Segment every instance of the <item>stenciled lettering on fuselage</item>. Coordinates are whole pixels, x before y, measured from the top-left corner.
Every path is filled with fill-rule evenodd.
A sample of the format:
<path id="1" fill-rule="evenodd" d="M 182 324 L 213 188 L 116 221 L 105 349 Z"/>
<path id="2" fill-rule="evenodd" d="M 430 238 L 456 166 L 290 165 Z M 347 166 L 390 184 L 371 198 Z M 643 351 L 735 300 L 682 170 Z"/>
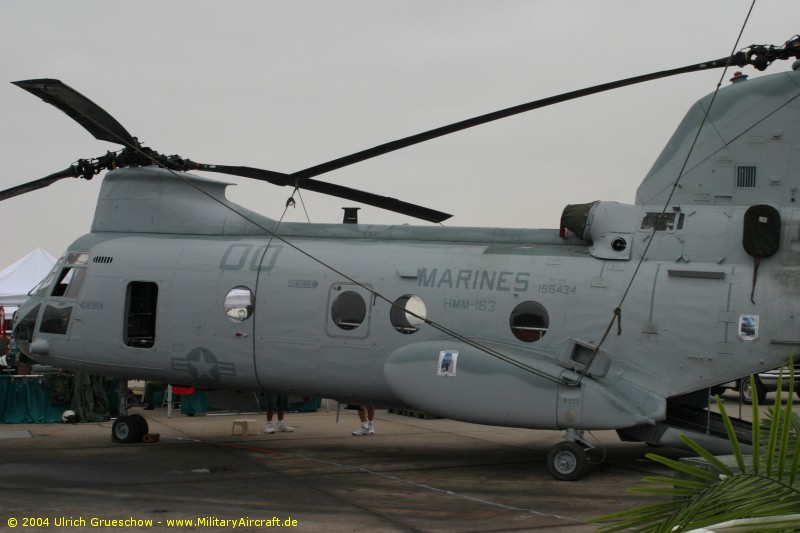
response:
<path id="1" fill-rule="evenodd" d="M 316 280 L 289 280 L 288 287 L 293 288 L 316 289 L 320 283 Z"/>
<path id="2" fill-rule="evenodd" d="M 244 270 L 268 272 L 273 269 L 281 252 L 284 247 L 283 245 L 261 245 L 256 247 L 254 244 L 244 243 L 235 243 L 228 246 L 220 262 L 219 270 Z"/>
<path id="3" fill-rule="evenodd" d="M 455 298 L 446 298 L 443 302 L 443 308 L 447 310 L 464 311 L 475 311 L 492 313 L 496 311 L 497 305 L 494 300 L 473 299 Z"/>
<path id="4" fill-rule="evenodd" d="M 530 272 L 495 271 L 464 269 L 456 269 L 420 268 L 418 274 L 418 283 L 420 287 L 457 289 L 525 292 L 529 289 Z"/>

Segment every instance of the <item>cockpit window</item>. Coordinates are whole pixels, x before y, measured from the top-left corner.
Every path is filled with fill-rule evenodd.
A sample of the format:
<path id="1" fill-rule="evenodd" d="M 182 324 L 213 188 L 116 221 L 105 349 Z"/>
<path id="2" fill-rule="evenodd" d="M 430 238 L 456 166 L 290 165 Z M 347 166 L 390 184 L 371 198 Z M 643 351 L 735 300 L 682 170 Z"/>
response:
<path id="1" fill-rule="evenodd" d="M 40 333 L 46 333 L 60 335 L 66 335 L 73 307 L 71 304 L 64 307 L 60 307 L 51 305 L 46 305 L 39 329 Z"/>
<path id="2" fill-rule="evenodd" d="M 35 328 L 36 323 L 41 306 L 38 304 L 33 308 L 23 317 L 16 321 L 13 332 L 19 350 L 26 356 L 30 356 L 30 346 Z"/>
<path id="3" fill-rule="evenodd" d="M 56 297 L 73 298 L 77 298 L 86 276 L 86 265 L 88 264 L 89 254 L 85 252 L 73 252 L 68 254 L 55 284 L 52 289 L 51 296 Z M 44 295 L 49 287 L 58 270 L 57 266 L 39 285 L 35 290 L 36 294 Z"/>
<path id="4" fill-rule="evenodd" d="M 84 252 L 74 252 L 67 255 L 66 265 L 84 265 L 88 264 L 89 254 Z"/>
<path id="5" fill-rule="evenodd" d="M 49 288 L 55 276 L 58 271 L 58 267 L 54 265 L 54 267 L 48 274 L 28 295 L 46 296 Z"/>
<path id="6" fill-rule="evenodd" d="M 62 271 L 54 287 L 51 295 L 55 297 L 73 298 L 77 298 L 86 275 L 86 267 L 65 267 Z"/>

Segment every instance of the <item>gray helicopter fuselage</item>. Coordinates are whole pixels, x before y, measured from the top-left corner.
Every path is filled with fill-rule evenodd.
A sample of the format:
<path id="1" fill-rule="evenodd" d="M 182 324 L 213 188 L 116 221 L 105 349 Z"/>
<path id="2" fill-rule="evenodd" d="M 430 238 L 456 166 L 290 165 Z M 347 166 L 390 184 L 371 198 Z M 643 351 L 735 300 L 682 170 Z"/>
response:
<path id="1" fill-rule="evenodd" d="M 796 171 L 800 148 L 800 122 L 797 118 L 798 72 L 765 77 L 764 88 L 745 94 L 739 83 L 721 92 L 678 191 L 670 200 L 666 196 L 697 115 L 691 112 L 640 188 L 636 206 L 602 202 L 590 207 L 579 231 L 395 226 L 279 223 L 228 202 L 223 183 L 151 167 L 116 170 L 105 176 L 91 232 L 77 240 L 55 266 L 49 283 L 43 283 L 19 312 L 32 323 L 31 354 L 39 362 L 90 373 L 220 388 L 317 395 L 354 403 L 406 406 L 459 420 L 521 427 L 593 429 L 622 428 L 665 420 L 667 399 L 784 364 L 800 343 L 800 212 L 793 204 L 800 178 Z M 756 260 L 742 245 L 750 207 L 763 203 L 780 216 L 778 253 Z M 760 182 L 741 182 L 741 168 L 763 168 Z M 738 111 L 736 99 L 757 102 Z"/>

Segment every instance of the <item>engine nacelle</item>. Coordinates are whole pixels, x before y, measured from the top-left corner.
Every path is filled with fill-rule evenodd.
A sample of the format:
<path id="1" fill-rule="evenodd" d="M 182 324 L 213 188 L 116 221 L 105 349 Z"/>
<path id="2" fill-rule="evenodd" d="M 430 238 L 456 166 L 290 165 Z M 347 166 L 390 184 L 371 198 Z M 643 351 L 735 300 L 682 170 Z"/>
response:
<path id="1" fill-rule="evenodd" d="M 604 201 L 597 201 L 587 204 L 575 204 L 567 205 L 562 212 L 561 223 L 561 231 L 563 236 L 565 230 L 569 230 L 580 238 L 592 242 L 590 252 L 594 257 L 605 259 L 627 260 L 631 258 L 632 237 L 641 221 L 643 213 L 642 208 L 638 206 Z"/>

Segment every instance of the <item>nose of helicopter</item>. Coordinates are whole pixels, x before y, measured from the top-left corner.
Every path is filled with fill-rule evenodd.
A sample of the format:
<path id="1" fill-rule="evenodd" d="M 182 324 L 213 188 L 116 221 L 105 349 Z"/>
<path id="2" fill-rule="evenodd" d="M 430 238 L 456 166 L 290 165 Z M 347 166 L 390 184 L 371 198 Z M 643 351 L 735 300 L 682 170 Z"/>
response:
<path id="1" fill-rule="evenodd" d="M 20 352 L 29 358 L 31 354 L 30 346 L 33 339 L 33 335 L 36 329 L 36 324 L 40 308 L 41 298 L 35 297 L 31 297 L 19 307 L 17 314 L 18 318 L 13 329 L 13 334 Z"/>

